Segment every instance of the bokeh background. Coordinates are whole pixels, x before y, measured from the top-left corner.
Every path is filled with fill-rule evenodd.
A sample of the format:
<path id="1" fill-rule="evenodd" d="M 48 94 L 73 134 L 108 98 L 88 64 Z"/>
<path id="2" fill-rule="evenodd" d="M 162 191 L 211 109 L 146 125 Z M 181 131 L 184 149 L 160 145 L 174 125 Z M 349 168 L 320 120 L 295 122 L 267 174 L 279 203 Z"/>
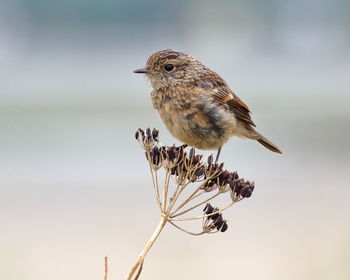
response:
<path id="1" fill-rule="evenodd" d="M 170 48 L 190 53 L 220 74 L 237 94 L 249 105 L 258 128 L 285 152 L 284 156 L 277 156 L 252 141 L 233 139 L 224 147 L 222 156 L 227 168 L 238 171 L 241 176 L 255 181 L 257 186 L 252 197 L 238 204 L 223 216 L 229 220 L 229 229 L 226 233 L 199 237 L 188 236 L 170 226 L 166 227 L 146 260 L 141 279 L 260 279 L 277 280 L 284 279 L 350 280 L 350 188 L 348 176 L 350 168 L 349 132 L 350 108 L 350 2 L 343 0 L 276 0 L 192 1 L 62 0 L 4 0 L 0 5 L 0 278 L 10 280 L 103 279 L 103 257 L 108 255 L 110 263 L 110 279 L 122 279 L 158 223 L 159 218 L 143 153 L 133 137 L 137 127 L 158 127 L 163 144 L 179 143 L 169 135 L 151 105 L 150 90 L 144 77 L 131 73 L 135 69 L 143 66 L 149 54 L 156 50 Z"/>

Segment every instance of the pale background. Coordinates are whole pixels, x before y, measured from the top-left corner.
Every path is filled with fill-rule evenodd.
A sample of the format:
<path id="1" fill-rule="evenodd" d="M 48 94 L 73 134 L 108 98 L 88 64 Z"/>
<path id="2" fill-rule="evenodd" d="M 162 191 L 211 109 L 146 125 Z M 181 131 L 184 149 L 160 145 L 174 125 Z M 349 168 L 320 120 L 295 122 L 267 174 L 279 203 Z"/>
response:
<path id="1" fill-rule="evenodd" d="M 259 129 L 286 153 L 281 158 L 254 142 L 233 139 L 223 149 L 222 157 L 227 167 L 256 182 L 256 190 L 251 198 L 240 203 L 223 216 L 229 220 L 229 230 L 223 234 L 198 237 L 187 236 L 168 225 L 148 256 L 141 279 L 192 279 L 341 280 L 350 279 L 350 186 L 348 177 L 350 169 L 350 111 L 350 2 L 343 0 L 170 1 L 24 0 L 2 1 L 0 6 L 0 280 L 20 280 L 103 279 L 103 256 L 110 257 L 110 279 L 122 279 L 158 223 L 159 218 L 152 192 L 145 157 L 133 137 L 137 127 L 159 127 L 162 142 L 170 144 L 175 141 L 164 128 L 150 103 L 150 90 L 144 77 L 131 73 L 134 69 L 142 67 L 151 52 L 165 48 L 172 48 L 190 53 L 220 74 L 237 94 L 250 106 Z"/>

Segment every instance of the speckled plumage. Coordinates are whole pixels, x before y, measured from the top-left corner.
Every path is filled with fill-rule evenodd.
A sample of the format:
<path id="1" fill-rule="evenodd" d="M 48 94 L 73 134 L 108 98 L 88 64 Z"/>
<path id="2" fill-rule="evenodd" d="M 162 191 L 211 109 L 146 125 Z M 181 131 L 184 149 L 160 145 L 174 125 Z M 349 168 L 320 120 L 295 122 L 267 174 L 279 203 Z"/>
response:
<path id="1" fill-rule="evenodd" d="M 277 153 L 281 153 L 278 148 L 254 129 L 255 125 L 251 118 L 248 106 L 233 93 L 225 82 L 219 75 L 212 71 L 197 60 L 186 54 L 168 49 L 152 53 L 147 61 L 145 68 L 134 71 L 137 73 L 145 73 L 149 81 L 152 88 L 152 101 L 154 108 L 158 111 L 161 118 L 170 132 L 181 141 L 191 146 L 202 149 L 216 149 L 221 147 L 231 136 L 235 136 L 257 140 L 267 148 Z M 169 71 L 166 70 L 169 65 L 173 66 L 173 69 Z"/>

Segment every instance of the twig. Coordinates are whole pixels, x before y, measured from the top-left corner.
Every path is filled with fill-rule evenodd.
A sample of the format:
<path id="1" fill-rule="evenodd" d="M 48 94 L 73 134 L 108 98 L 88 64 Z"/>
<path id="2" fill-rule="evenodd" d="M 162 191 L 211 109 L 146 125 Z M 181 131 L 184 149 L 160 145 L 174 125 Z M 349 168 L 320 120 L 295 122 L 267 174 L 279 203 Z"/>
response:
<path id="1" fill-rule="evenodd" d="M 222 212 L 227 209 L 231 207 L 235 202 L 236 201 L 234 201 L 230 203 L 230 204 L 223 208 L 219 210 L 209 214 L 205 215 L 203 215 L 195 217 L 179 218 L 169 218 L 169 221 L 182 221 L 195 220 L 204 218 L 209 217 Z"/>
<path id="2" fill-rule="evenodd" d="M 104 258 L 104 278 L 102 279 L 107 280 L 108 278 L 108 258 L 106 255 Z"/>
<path id="3" fill-rule="evenodd" d="M 203 231 L 199 233 L 194 233 L 186 230 L 177 225 L 171 221 L 167 221 L 175 227 L 182 231 L 191 235 L 199 236 L 200 235 L 204 234 L 205 232 Z"/>
<path id="4" fill-rule="evenodd" d="M 152 246 L 156 240 L 159 235 L 161 231 L 164 227 L 167 221 L 167 219 L 163 217 L 162 218 L 160 222 L 149 240 L 144 248 L 136 260 L 130 271 L 125 279 L 126 280 L 130 280 L 134 274 L 136 270 L 143 262 L 145 257 Z"/>
<path id="5" fill-rule="evenodd" d="M 195 205 L 179 213 L 175 214 L 177 212 L 173 212 L 173 213 L 174 214 L 169 217 L 174 218 L 181 215 L 186 213 L 192 210 L 201 205 L 203 205 L 203 204 L 208 202 L 216 197 L 222 193 L 219 192 L 214 195 L 203 201 L 202 202 Z"/>
<path id="6" fill-rule="evenodd" d="M 143 260 L 142 263 L 141 263 L 137 272 L 133 280 L 137 280 L 139 277 L 141 273 L 143 268 L 143 262 L 144 264 Z"/>
<path id="7" fill-rule="evenodd" d="M 155 179 L 155 176 L 152 167 L 151 162 L 149 159 L 149 166 L 151 174 L 152 179 L 152 183 L 156 198 L 158 206 L 161 211 L 162 207 L 160 200 L 159 195 L 158 179 L 157 178 Z M 151 152 L 147 151 L 147 157 L 150 159 L 150 153 Z M 156 180 L 157 179 L 157 182 Z"/>

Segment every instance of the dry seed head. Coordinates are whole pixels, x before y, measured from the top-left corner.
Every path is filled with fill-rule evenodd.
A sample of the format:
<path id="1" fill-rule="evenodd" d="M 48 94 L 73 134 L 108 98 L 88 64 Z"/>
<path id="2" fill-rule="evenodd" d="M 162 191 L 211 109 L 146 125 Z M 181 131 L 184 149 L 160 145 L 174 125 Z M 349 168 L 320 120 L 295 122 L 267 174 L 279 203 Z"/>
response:
<path id="1" fill-rule="evenodd" d="M 157 174 L 163 167 L 168 176 L 166 191 L 169 190 L 170 177 L 176 185 L 175 187 L 176 191 L 183 188 L 198 188 L 197 191 L 201 190 L 204 193 L 209 193 L 218 190 L 214 197 L 230 192 L 232 203 L 226 207 L 221 209 L 214 207 L 207 203 L 204 209 L 203 224 L 203 233 L 223 232 L 227 230 L 228 226 L 226 220 L 223 219 L 221 211 L 231 206 L 235 203 L 243 199 L 251 196 L 254 189 L 254 183 L 243 179 L 238 176 L 237 172 L 233 171 L 223 170 L 224 164 L 213 163 L 213 157 L 211 154 L 205 163 L 202 155 L 197 154 L 194 148 L 189 149 L 189 152 L 185 151 L 186 145 L 178 146 L 159 146 L 159 130 L 147 128 L 146 131 L 138 129 L 135 135 L 141 146 L 146 152 L 146 157 L 149 162 L 153 176 L 157 176 Z M 178 213 L 174 217 L 182 215 L 207 202 L 209 200 L 204 200 L 195 207 L 191 207 L 186 210 L 180 210 L 191 198 L 190 196 L 178 209 L 173 213 Z M 169 203 L 164 204 L 173 207 L 173 198 L 178 199 L 176 193 L 164 195 L 164 199 L 169 198 Z M 171 218 L 171 208 L 167 210 L 162 209 L 162 216 L 167 215 Z M 157 198 L 160 206 L 162 202 L 158 193 Z M 159 191 L 159 185 L 154 188 Z M 196 219 L 200 217 L 187 219 Z"/>
<path id="2" fill-rule="evenodd" d="M 219 211 L 219 208 L 211 206 L 212 205 L 208 202 L 203 210 L 203 212 L 208 216 L 204 218 L 203 227 L 203 231 L 208 232 L 215 230 L 223 232 L 227 230 L 228 226 L 226 220 L 224 220 L 221 213 L 215 213 Z"/>
<path id="3" fill-rule="evenodd" d="M 154 146 L 158 145 L 159 140 L 158 137 L 159 131 L 155 129 L 151 130 L 150 128 L 147 128 L 146 131 L 141 130 L 143 129 L 138 129 L 135 135 L 136 140 L 138 140 L 142 148 L 143 148 L 147 151 L 150 151 Z"/>

